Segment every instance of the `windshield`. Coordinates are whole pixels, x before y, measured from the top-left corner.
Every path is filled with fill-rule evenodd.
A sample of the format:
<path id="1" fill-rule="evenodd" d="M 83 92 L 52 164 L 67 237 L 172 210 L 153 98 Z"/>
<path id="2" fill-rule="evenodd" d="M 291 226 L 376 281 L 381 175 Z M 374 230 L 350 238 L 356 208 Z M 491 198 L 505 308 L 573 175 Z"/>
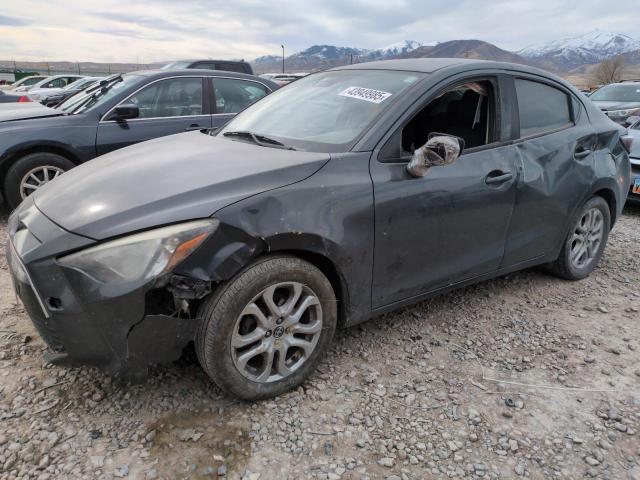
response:
<path id="1" fill-rule="evenodd" d="M 29 86 L 34 84 L 45 78 L 46 77 L 33 76 L 35 77 L 27 77 L 20 80 L 12 84 L 13 87 L 22 86 Z"/>
<path id="2" fill-rule="evenodd" d="M 84 78 L 75 81 L 67 85 L 68 86 L 63 87 L 63 90 L 70 90 L 79 89 L 90 84 L 95 82 L 99 80 L 98 78 Z"/>
<path id="3" fill-rule="evenodd" d="M 601 88 L 591 95 L 589 99 L 596 101 L 634 102 L 640 102 L 640 84 L 616 84 L 614 85 L 608 85 Z"/>
<path id="4" fill-rule="evenodd" d="M 228 135 L 232 132 L 250 132 L 258 136 L 274 139 L 290 147 L 302 150 L 326 152 L 338 152 L 347 151 L 350 145 L 371 123 L 385 109 L 405 90 L 425 75 L 420 73 L 400 71 L 374 70 L 342 70 L 318 73 L 299 80 L 271 94 L 242 112 L 232 120 L 220 131 L 221 135 L 236 139 L 241 137 Z"/>
<path id="5" fill-rule="evenodd" d="M 92 88 L 82 91 L 66 100 L 55 108 L 59 109 L 70 114 L 76 114 L 85 112 L 91 110 L 100 106 L 121 92 L 138 83 L 144 78 L 139 75 L 128 74 L 117 78 L 111 83 L 104 87 L 93 90 Z"/>

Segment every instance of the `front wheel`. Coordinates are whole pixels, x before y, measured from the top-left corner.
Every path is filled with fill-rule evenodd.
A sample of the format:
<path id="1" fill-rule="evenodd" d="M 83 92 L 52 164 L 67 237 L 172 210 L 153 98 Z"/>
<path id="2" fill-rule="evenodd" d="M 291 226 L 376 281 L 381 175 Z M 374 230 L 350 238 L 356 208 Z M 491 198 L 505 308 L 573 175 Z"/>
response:
<path id="1" fill-rule="evenodd" d="M 318 268 L 296 257 L 288 256 L 277 256 L 263 258 L 240 272 L 235 278 L 220 286 L 202 305 L 198 315 L 202 322 L 196 337 L 196 351 L 201 365 L 218 386 L 228 393 L 246 400 L 255 400 L 276 396 L 300 385 L 316 367 L 334 334 L 337 321 L 336 299 L 331 284 Z"/>
<path id="2" fill-rule="evenodd" d="M 552 266 L 553 272 L 560 277 L 572 280 L 577 280 L 585 278 L 595 269 L 603 254 L 609 235 L 611 220 L 611 216 L 608 204 L 602 197 L 595 196 L 585 203 L 583 207 L 572 221 L 572 225 L 559 256 Z"/>
<path id="3" fill-rule="evenodd" d="M 15 209 L 25 198 L 33 193 L 39 188 L 75 166 L 74 164 L 66 158 L 53 153 L 43 152 L 35 152 L 24 156 L 15 161 L 8 171 L 5 177 L 4 191 L 7 202 L 11 209 Z"/>

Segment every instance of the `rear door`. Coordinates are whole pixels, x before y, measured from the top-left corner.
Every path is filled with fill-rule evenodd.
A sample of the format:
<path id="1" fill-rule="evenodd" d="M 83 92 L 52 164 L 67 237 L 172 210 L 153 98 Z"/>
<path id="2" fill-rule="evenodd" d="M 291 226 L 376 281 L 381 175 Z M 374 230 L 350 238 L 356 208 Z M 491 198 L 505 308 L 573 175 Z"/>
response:
<path id="1" fill-rule="evenodd" d="M 262 83 L 255 81 L 237 78 L 225 77 L 212 77 L 213 104 L 212 106 L 214 113 L 212 126 L 219 128 L 223 126 L 238 113 L 257 101 L 269 94 L 270 90 Z"/>
<path id="2" fill-rule="evenodd" d="M 123 121 L 107 120 L 109 112 L 104 116 L 98 127 L 96 150 L 99 155 L 139 142 L 163 136 L 194 130 L 210 128 L 212 123 L 206 78 L 199 76 L 182 76 L 157 80 L 143 87 L 124 100 L 120 104 L 134 103 L 138 106 L 140 113 L 138 118 Z"/>
<path id="3" fill-rule="evenodd" d="M 583 200 L 594 180 L 594 164 L 597 139 L 581 101 L 563 86 L 550 80 L 525 74 L 510 77 L 517 100 L 517 113 L 514 117 L 514 145 L 519 156 L 521 173 L 518 186 L 517 199 L 507 241 L 503 266 L 509 267 L 534 261 L 556 251 L 567 232 L 569 222 L 575 210 Z"/>

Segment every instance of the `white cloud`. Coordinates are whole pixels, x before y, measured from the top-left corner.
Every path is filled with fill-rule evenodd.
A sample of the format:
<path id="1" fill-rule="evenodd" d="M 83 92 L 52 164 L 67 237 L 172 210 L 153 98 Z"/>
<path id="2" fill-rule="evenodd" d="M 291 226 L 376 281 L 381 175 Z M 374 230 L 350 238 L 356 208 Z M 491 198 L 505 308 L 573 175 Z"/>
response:
<path id="1" fill-rule="evenodd" d="M 475 38 L 492 42 L 502 48 L 514 50 L 562 36 L 585 33 L 596 28 L 637 37 L 636 17 L 618 9 L 605 9 L 600 0 L 496 0 L 480 3 L 474 0 L 451 1 L 447 0 L 327 0 L 312 3 L 294 0 L 271 2 L 264 0 L 238 0 L 231 2 L 196 0 L 145 0 L 134 2 L 122 0 L 49 1 L 24 0 L 5 4 L 0 19 L 0 38 L 12 40 L 0 42 L 0 58 L 22 60 L 64 60 L 146 62 L 195 57 L 244 58 L 248 59 L 267 54 L 279 54 L 281 42 L 285 44 L 288 53 L 321 43 L 372 48 L 406 39 L 428 42 Z"/>

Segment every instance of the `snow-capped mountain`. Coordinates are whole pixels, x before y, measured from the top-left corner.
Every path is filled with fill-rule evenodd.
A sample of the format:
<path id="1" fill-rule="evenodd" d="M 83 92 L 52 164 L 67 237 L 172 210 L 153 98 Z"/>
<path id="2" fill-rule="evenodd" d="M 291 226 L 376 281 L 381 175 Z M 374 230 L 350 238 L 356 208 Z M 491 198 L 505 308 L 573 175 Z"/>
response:
<path id="1" fill-rule="evenodd" d="M 342 47 L 331 45 L 315 45 L 286 57 L 285 61 L 287 68 L 293 71 L 305 71 L 316 70 L 346 64 L 351 62 L 358 63 L 364 61 L 378 60 L 392 58 L 408 53 L 422 46 L 422 43 L 412 40 L 406 40 L 378 49 L 366 49 L 350 47 Z M 277 70 L 281 67 L 281 57 L 276 55 L 267 55 L 255 59 L 253 63 L 258 72 L 262 71 Z"/>
<path id="2" fill-rule="evenodd" d="M 253 63 L 257 64 L 274 62 L 277 61 L 281 60 L 282 56 L 272 55 L 264 55 L 266 56 L 261 56 L 254 59 Z"/>
<path id="3" fill-rule="evenodd" d="M 361 55 L 367 52 L 367 50 L 349 47 L 339 47 L 331 45 L 314 45 L 300 52 L 294 53 L 288 58 L 292 59 L 301 58 L 313 58 L 323 60 L 332 60 L 343 59 L 352 55 L 356 56 Z"/>
<path id="4" fill-rule="evenodd" d="M 523 57 L 543 63 L 553 64 L 565 69 L 570 69 L 587 64 L 597 63 L 605 58 L 634 51 L 640 50 L 640 41 L 625 35 L 596 30 L 582 35 L 562 38 L 539 45 L 527 47 L 517 53 Z"/>
<path id="5" fill-rule="evenodd" d="M 408 53 L 424 45 L 423 43 L 413 40 L 405 40 L 367 52 L 367 57 L 380 58 L 389 58 Z"/>

